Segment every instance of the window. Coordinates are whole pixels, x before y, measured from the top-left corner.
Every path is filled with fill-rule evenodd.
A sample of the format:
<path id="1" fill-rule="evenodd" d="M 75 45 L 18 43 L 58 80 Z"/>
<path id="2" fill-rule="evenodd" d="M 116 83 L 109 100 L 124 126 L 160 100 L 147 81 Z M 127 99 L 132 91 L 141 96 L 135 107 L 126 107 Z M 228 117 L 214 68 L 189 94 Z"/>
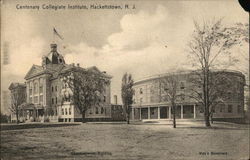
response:
<path id="1" fill-rule="evenodd" d="M 32 101 L 32 97 L 29 97 L 29 103 L 34 103 Z"/>
<path id="2" fill-rule="evenodd" d="M 32 88 L 29 89 L 29 94 L 32 95 Z"/>
<path id="3" fill-rule="evenodd" d="M 165 93 L 166 92 L 170 89 L 166 86 L 164 88 Z"/>
<path id="4" fill-rule="evenodd" d="M 143 94 L 143 91 L 141 87 L 140 90 L 140 94 Z"/>
<path id="5" fill-rule="evenodd" d="M 69 108 L 69 115 L 71 115 L 71 112 L 72 108 L 70 106 Z"/>
<path id="6" fill-rule="evenodd" d="M 104 108 L 102 106 L 101 108 L 101 114 L 105 113 L 104 112 Z"/>
<path id="7" fill-rule="evenodd" d="M 95 114 L 99 114 L 98 107 L 96 107 Z"/>
<path id="8" fill-rule="evenodd" d="M 36 83 L 34 83 L 34 94 L 38 93 L 38 84 Z"/>
<path id="9" fill-rule="evenodd" d="M 238 113 L 241 113 L 241 106 L 239 105 L 238 104 L 237 109 Z"/>
<path id="10" fill-rule="evenodd" d="M 220 112 L 224 112 L 225 107 L 226 106 L 222 105 L 220 107 Z"/>
<path id="11" fill-rule="evenodd" d="M 52 93 L 54 89 L 52 85 L 51 91 L 52 89 Z"/>
<path id="12" fill-rule="evenodd" d="M 68 114 L 67 109 L 66 107 L 65 109 L 65 115 L 67 115 Z"/>
<path id="13" fill-rule="evenodd" d="M 184 82 L 180 82 L 180 89 L 184 89 L 185 87 Z"/>
<path id="14" fill-rule="evenodd" d="M 55 86 L 55 90 L 57 93 L 57 86 Z"/>
<path id="15" fill-rule="evenodd" d="M 41 104 L 43 101 L 43 95 L 42 96 L 41 94 L 39 99 Z"/>
<path id="16" fill-rule="evenodd" d="M 57 104 L 57 96 L 55 99 L 55 104 Z"/>
<path id="17" fill-rule="evenodd" d="M 43 86 L 44 85 L 40 84 L 39 89 L 39 94 L 42 94 L 43 92 Z"/>
<path id="18" fill-rule="evenodd" d="M 143 102 L 143 98 L 140 98 L 140 103 L 142 103 Z"/>
<path id="19" fill-rule="evenodd" d="M 231 92 L 228 92 L 228 97 L 226 98 L 231 99 Z"/>
<path id="20" fill-rule="evenodd" d="M 228 105 L 228 113 L 232 113 L 232 105 Z"/>
<path id="21" fill-rule="evenodd" d="M 38 96 L 35 96 L 34 99 L 34 103 L 38 103 Z"/>
<path id="22" fill-rule="evenodd" d="M 64 115 L 64 109 L 62 107 L 62 115 Z"/>
<path id="23" fill-rule="evenodd" d="M 106 96 L 104 96 L 103 99 L 104 102 L 106 102 Z"/>
<path id="24" fill-rule="evenodd" d="M 215 109 L 213 107 L 212 112 L 213 113 L 215 113 Z"/>
<path id="25" fill-rule="evenodd" d="M 51 102 L 53 106 L 54 103 L 54 99 L 52 97 Z"/>

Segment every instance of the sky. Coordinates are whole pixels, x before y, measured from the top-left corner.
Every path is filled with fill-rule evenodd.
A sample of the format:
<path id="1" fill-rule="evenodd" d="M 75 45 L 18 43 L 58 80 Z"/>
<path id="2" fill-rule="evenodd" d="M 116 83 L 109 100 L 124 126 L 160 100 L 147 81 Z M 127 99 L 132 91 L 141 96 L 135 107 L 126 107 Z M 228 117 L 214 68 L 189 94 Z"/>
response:
<path id="1" fill-rule="evenodd" d="M 2 48 L 8 44 L 6 49 L 8 58 L 8 64 L 1 63 L 1 90 L 6 91 L 11 82 L 24 82 L 24 77 L 33 64 L 41 65 L 41 57 L 48 54 L 50 50 L 50 45 L 54 40 L 58 45 L 58 52 L 64 56 L 66 63 L 80 63 L 81 67 L 88 67 L 95 66 L 113 76 L 111 83 L 111 95 L 113 103 L 113 95 L 118 95 L 118 102 L 121 102 L 120 93 L 122 75 L 126 72 L 131 73 L 135 81 L 150 76 L 163 73 L 177 69 L 184 69 L 188 67 L 187 60 L 187 44 L 194 29 L 193 21 L 201 22 L 209 20 L 223 18 L 222 24 L 229 26 L 239 22 L 244 23 L 248 23 L 248 13 L 243 11 L 237 0 L 179 0 L 175 1 L 171 0 L 161 1 L 146 0 L 108 1 L 60 0 L 37 0 L 33 1 L 27 0 L 3 0 L 1 13 L 2 17 L 1 30 Z M 54 10 L 42 9 L 38 10 L 24 9 L 16 9 L 17 4 L 22 6 L 25 5 L 57 5 L 88 5 L 92 4 L 111 5 L 129 5 L 131 9 L 113 10 L 106 9 L 90 10 Z M 64 39 L 53 38 L 53 26 Z M 248 53 L 248 47 L 235 49 L 236 52 Z M 243 62 L 237 69 L 247 67 L 247 63 Z M 133 10 L 131 6 L 136 6 Z"/>

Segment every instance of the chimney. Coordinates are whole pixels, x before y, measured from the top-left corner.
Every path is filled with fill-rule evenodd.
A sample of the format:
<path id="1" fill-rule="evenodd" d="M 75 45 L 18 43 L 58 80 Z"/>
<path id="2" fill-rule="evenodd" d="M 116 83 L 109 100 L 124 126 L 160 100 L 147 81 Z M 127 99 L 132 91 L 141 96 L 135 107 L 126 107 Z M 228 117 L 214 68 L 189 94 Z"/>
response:
<path id="1" fill-rule="evenodd" d="M 57 50 L 57 44 L 53 44 L 49 45 L 51 46 L 51 52 L 56 52 Z"/>
<path id="2" fill-rule="evenodd" d="M 114 104 L 117 105 L 117 95 L 114 95 Z"/>
<path id="3" fill-rule="evenodd" d="M 77 63 L 77 67 L 80 67 L 80 65 L 81 64 Z"/>

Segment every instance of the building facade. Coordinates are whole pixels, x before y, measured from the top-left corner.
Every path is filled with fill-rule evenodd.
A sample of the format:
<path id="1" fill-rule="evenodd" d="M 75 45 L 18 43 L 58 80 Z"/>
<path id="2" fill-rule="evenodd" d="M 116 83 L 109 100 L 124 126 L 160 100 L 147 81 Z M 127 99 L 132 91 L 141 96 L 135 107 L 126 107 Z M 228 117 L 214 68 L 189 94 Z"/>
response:
<path id="1" fill-rule="evenodd" d="M 26 97 L 26 103 L 23 104 L 22 107 L 25 113 L 22 118 L 26 121 L 52 121 L 56 122 L 59 121 L 68 122 L 77 121 L 81 121 L 81 115 L 79 109 L 72 102 L 68 101 L 63 101 L 63 96 L 72 94 L 72 91 L 68 88 L 63 83 L 60 79 L 60 73 L 69 72 L 75 68 L 81 68 L 79 64 L 66 64 L 64 59 L 62 55 L 58 53 L 56 44 L 51 44 L 51 51 L 48 55 L 43 57 L 41 66 L 37 65 L 33 65 L 26 75 L 25 77 Z M 105 86 L 105 91 L 103 95 L 103 101 L 97 106 L 91 106 L 84 116 L 88 119 L 111 119 L 112 115 L 111 110 L 110 83 Z M 83 69 L 98 72 L 110 82 L 111 78 L 113 78 L 105 72 L 101 72 L 96 66 L 88 68 Z"/>
<path id="2" fill-rule="evenodd" d="M 155 76 L 138 81 L 134 82 L 134 89 L 135 91 L 131 114 L 131 118 L 135 120 L 150 120 L 171 119 L 173 115 L 172 113 L 172 109 L 170 100 L 166 92 L 166 87 L 164 90 L 164 85 L 162 80 L 172 77 L 178 77 L 178 80 L 176 88 L 176 95 L 179 96 L 175 99 L 176 107 L 176 119 L 204 119 L 204 108 L 200 102 L 192 96 L 194 92 L 202 96 L 202 86 L 195 84 L 194 83 L 193 79 L 196 78 L 193 71 L 187 71 L 185 72 L 173 73 L 169 73 Z M 244 92 L 245 78 L 243 74 L 239 72 L 235 71 L 215 71 L 211 73 L 219 75 L 223 74 L 225 78 L 221 79 L 223 85 L 227 83 L 225 82 L 230 82 L 228 86 L 224 86 L 226 91 L 223 95 L 217 97 L 218 104 L 217 102 L 214 106 L 212 111 L 213 119 L 222 120 L 230 120 L 228 121 L 240 120 L 244 118 Z"/>
<path id="3" fill-rule="evenodd" d="M 9 107 L 9 108 L 11 112 L 11 121 L 13 122 L 17 122 L 17 116 L 20 117 L 23 117 L 24 113 L 22 109 L 20 108 L 22 108 L 21 104 L 25 103 L 26 99 L 26 85 L 23 83 L 11 83 L 8 89 L 10 90 L 10 93 L 11 103 Z M 5 98 L 7 98 L 6 96 Z M 21 119 L 22 122 L 22 118 Z M 20 122 L 20 119 L 19 120 Z"/>

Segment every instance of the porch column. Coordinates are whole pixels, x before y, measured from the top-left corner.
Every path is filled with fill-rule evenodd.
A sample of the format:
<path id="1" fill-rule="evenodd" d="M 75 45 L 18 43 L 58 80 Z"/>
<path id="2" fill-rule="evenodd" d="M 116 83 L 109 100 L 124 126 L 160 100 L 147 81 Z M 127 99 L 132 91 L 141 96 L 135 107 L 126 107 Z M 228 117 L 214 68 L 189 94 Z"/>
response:
<path id="1" fill-rule="evenodd" d="M 141 108 L 139 108 L 139 118 L 141 121 Z"/>
<path id="2" fill-rule="evenodd" d="M 194 103 L 193 107 L 194 111 L 193 110 L 194 116 L 194 120 L 196 117 L 196 105 Z"/>
<path id="3" fill-rule="evenodd" d="M 160 119 L 160 107 L 158 107 L 158 119 Z"/>
<path id="4" fill-rule="evenodd" d="M 132 108 L 132 117 L 131 117 L 133 121 L 134 119 L 134 108 Z"/>
<path id="5" fill-rule="evenodd" d="M 148 107 L 148 119 L 150 119 L 150 107 Z"/>
<path id="6" fill-rule="evenodd" d="M 38 104 L 40 104 L 40 78 L 38 78 Z"/>
<path id="7" fill-rule="evenodd" d="M 28 80 L 26 84 L 28 84 L 26 86 L 28 87 L 26 88 L 27 98 L 26 96 L 27 101 L 25 102 L 32 103 L 30 102 L 29 101 L 30 93 L 29 92 L 30 86 L 30 82 Z"/>
<path id="8" fill-rule="evenodd" d="M 46 106 L 47 105 L 46 98 L 47 100 L 47 95 L 46 90 L 47 92 L 46 87 L 47 87 L 46 80 L 46 76 L 44 76 L 43 79 L 43 106 Z"/>
<path id="9" fill-rule="evenodd" d="M 34 103 L 34 79 L 32 82 L 32 102 L 30 103 Z"/>
<path id="10" fill-rule="evenodd" d="M 183 119 L 183 105 L 181 105 L 181 119 Z"/>
<path id="11" fill-rule="evenodd" d="M 168 106 L 169 112 L 169 119 L 171 119 L 171 106 Z"/>

